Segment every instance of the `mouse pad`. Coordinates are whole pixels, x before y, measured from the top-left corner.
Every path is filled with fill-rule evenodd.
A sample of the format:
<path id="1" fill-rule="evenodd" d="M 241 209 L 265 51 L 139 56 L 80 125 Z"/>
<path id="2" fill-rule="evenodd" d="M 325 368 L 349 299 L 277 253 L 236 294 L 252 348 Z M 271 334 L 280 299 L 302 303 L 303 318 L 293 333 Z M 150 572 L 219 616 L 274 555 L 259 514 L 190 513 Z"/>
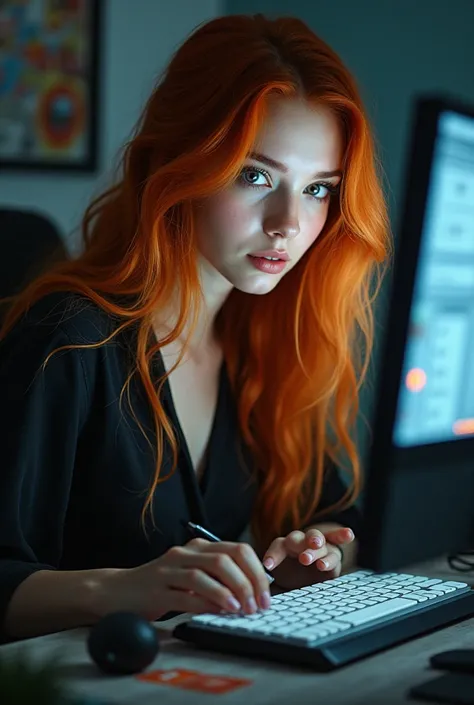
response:
<path id="1" fill-rule="evenodd" d="M 418 699 L 435 703 L 448 703 L 451 705 L 474 705 L 474 676 L 456 673 L 449 673 L 424 683 L 411 689 L 410 694 L 412 698 Z"/>
<path id="2" fill-rule="evenodd" d="M 212 694 L 223 694 L 252 684 L 252 680 L 224 676 L 213 674 L 207 674 L 195 671 L 177 668 L 178 669 L 160 669 L 147 672 L 136 676 L 137 679 L 151 683 L 173 686 L 179 688 Z"/>

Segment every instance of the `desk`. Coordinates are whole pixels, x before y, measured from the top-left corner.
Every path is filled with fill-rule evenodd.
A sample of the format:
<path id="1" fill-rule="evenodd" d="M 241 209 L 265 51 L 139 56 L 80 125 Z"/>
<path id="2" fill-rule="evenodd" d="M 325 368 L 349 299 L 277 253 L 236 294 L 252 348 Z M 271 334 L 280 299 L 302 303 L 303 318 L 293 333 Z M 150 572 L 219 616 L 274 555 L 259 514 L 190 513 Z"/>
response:
<path id="1" fill-rule="evenodd" d="M 100 674 L 90 661 L 86 649 L 86 629 L 78 629 L 28 640 L 0 647 L 0 654 L 7 657 L 26 647 L 33 660 L 42 661 L 58 651 L 63 659 L 62 673 L 73 692 L 104 698 L 111 703 L 123 703 L 137 705 L 150 705 L 159 703 L 205 705 L 214 702 L 218 705 L 288 705 L 293 702 L 302 705 L 399 705 L 410 702 L 405 695 L 410 686 L 424 682 L 436 674 L 429 669 L 428 662 L 430 655 L 443 650 L 474 647 L 474 617 L 327 674 L 322 674 L 279 664 L 196 650 L 170 636 L 172 628 L 186 617 L 182 615 L 166 622 L 156 623 L 162 639 L 162 648 L 155 662 L 147 670 L 182 668 L 213 674 L 244 678 L 252 680 L 253 684 L 222 695 L 203 694 L 174 687 L 148 684 L 133 677 L 110 677 Z M 402 571 L 444 579 L 460 580 L 474 584 L 474 577 L 451 571 L 444 559 L 407 568 Z"/>

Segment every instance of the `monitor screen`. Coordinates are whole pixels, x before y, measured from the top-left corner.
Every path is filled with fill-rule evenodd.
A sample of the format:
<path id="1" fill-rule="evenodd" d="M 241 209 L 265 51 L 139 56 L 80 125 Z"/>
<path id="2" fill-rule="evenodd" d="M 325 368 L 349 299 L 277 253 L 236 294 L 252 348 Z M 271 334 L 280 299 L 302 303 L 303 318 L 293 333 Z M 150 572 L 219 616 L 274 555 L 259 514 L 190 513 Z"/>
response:
<path id="1" fill-rule="evenodd" d="M 474 435 L 474 118 L 447 110 L 440 114 L 432 162 L 405 353 L 392 441 L 396 447 L 407 447 L 443 442 Z"/>

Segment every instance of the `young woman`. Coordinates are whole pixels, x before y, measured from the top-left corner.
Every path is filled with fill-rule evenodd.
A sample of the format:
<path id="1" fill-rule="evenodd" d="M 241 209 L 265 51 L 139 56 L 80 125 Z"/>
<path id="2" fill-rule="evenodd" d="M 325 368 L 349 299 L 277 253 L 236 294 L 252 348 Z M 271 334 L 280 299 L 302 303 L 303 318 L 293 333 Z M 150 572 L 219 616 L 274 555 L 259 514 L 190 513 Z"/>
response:
<path id="1" fill-rule="evenodd" d="M 387 217 L 369 128 L 354 81 L 336 54 L 299 19 L 269 20 L 260 15 L 222 17 L 199 27 L 179 49 L 150 98 L 131 142 L 126 146 L 119 181 L 91 205 L 84 216 L 84 251 L 73 261 L 60 263 L 32 283 L 11 305 L 0 334 L 0 420 L 2 455 L 0 482 L 0 620 L 5 638 L 24 637 L 92 623 L 109 611 L 132 610 L 154 620 L 172 611 L 266 610 L 271 599 L 262 560 L 279 586 L 288 589 L 333 577 L 353 561 L 358 516 L 353 504 L 360 487 L 360 468 L 352 432 L 358 409 L 358 392 L 370 354 L 375 277 L 390 250 Z M 185 524 L 191 519 L 221 537 L 220 544 L 191 538 Z M 239 539 L 248 525 L 252 525 L 253 547 Z M 344 484 L 336 468 L 345 464 L 351 481 Z"/>

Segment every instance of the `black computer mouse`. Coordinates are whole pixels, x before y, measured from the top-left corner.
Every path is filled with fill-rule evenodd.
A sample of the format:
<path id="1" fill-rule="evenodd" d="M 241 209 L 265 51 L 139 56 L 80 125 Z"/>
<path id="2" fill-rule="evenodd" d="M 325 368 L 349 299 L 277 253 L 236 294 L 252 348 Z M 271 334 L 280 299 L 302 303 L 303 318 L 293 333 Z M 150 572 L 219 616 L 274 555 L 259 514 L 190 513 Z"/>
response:
<path id="1" fill-rule="evenodd" d="M 89 654 L 97 666 L 104 672 L 111 674 L 119 674 L 128 675 L 140 672 L 153 662 L 159 650 L 159 639 L 157 631 L 149 621 L 132 612 L 116 612 L 108 615 L 99 620 L 90 630 L 87 643 Z"/>

